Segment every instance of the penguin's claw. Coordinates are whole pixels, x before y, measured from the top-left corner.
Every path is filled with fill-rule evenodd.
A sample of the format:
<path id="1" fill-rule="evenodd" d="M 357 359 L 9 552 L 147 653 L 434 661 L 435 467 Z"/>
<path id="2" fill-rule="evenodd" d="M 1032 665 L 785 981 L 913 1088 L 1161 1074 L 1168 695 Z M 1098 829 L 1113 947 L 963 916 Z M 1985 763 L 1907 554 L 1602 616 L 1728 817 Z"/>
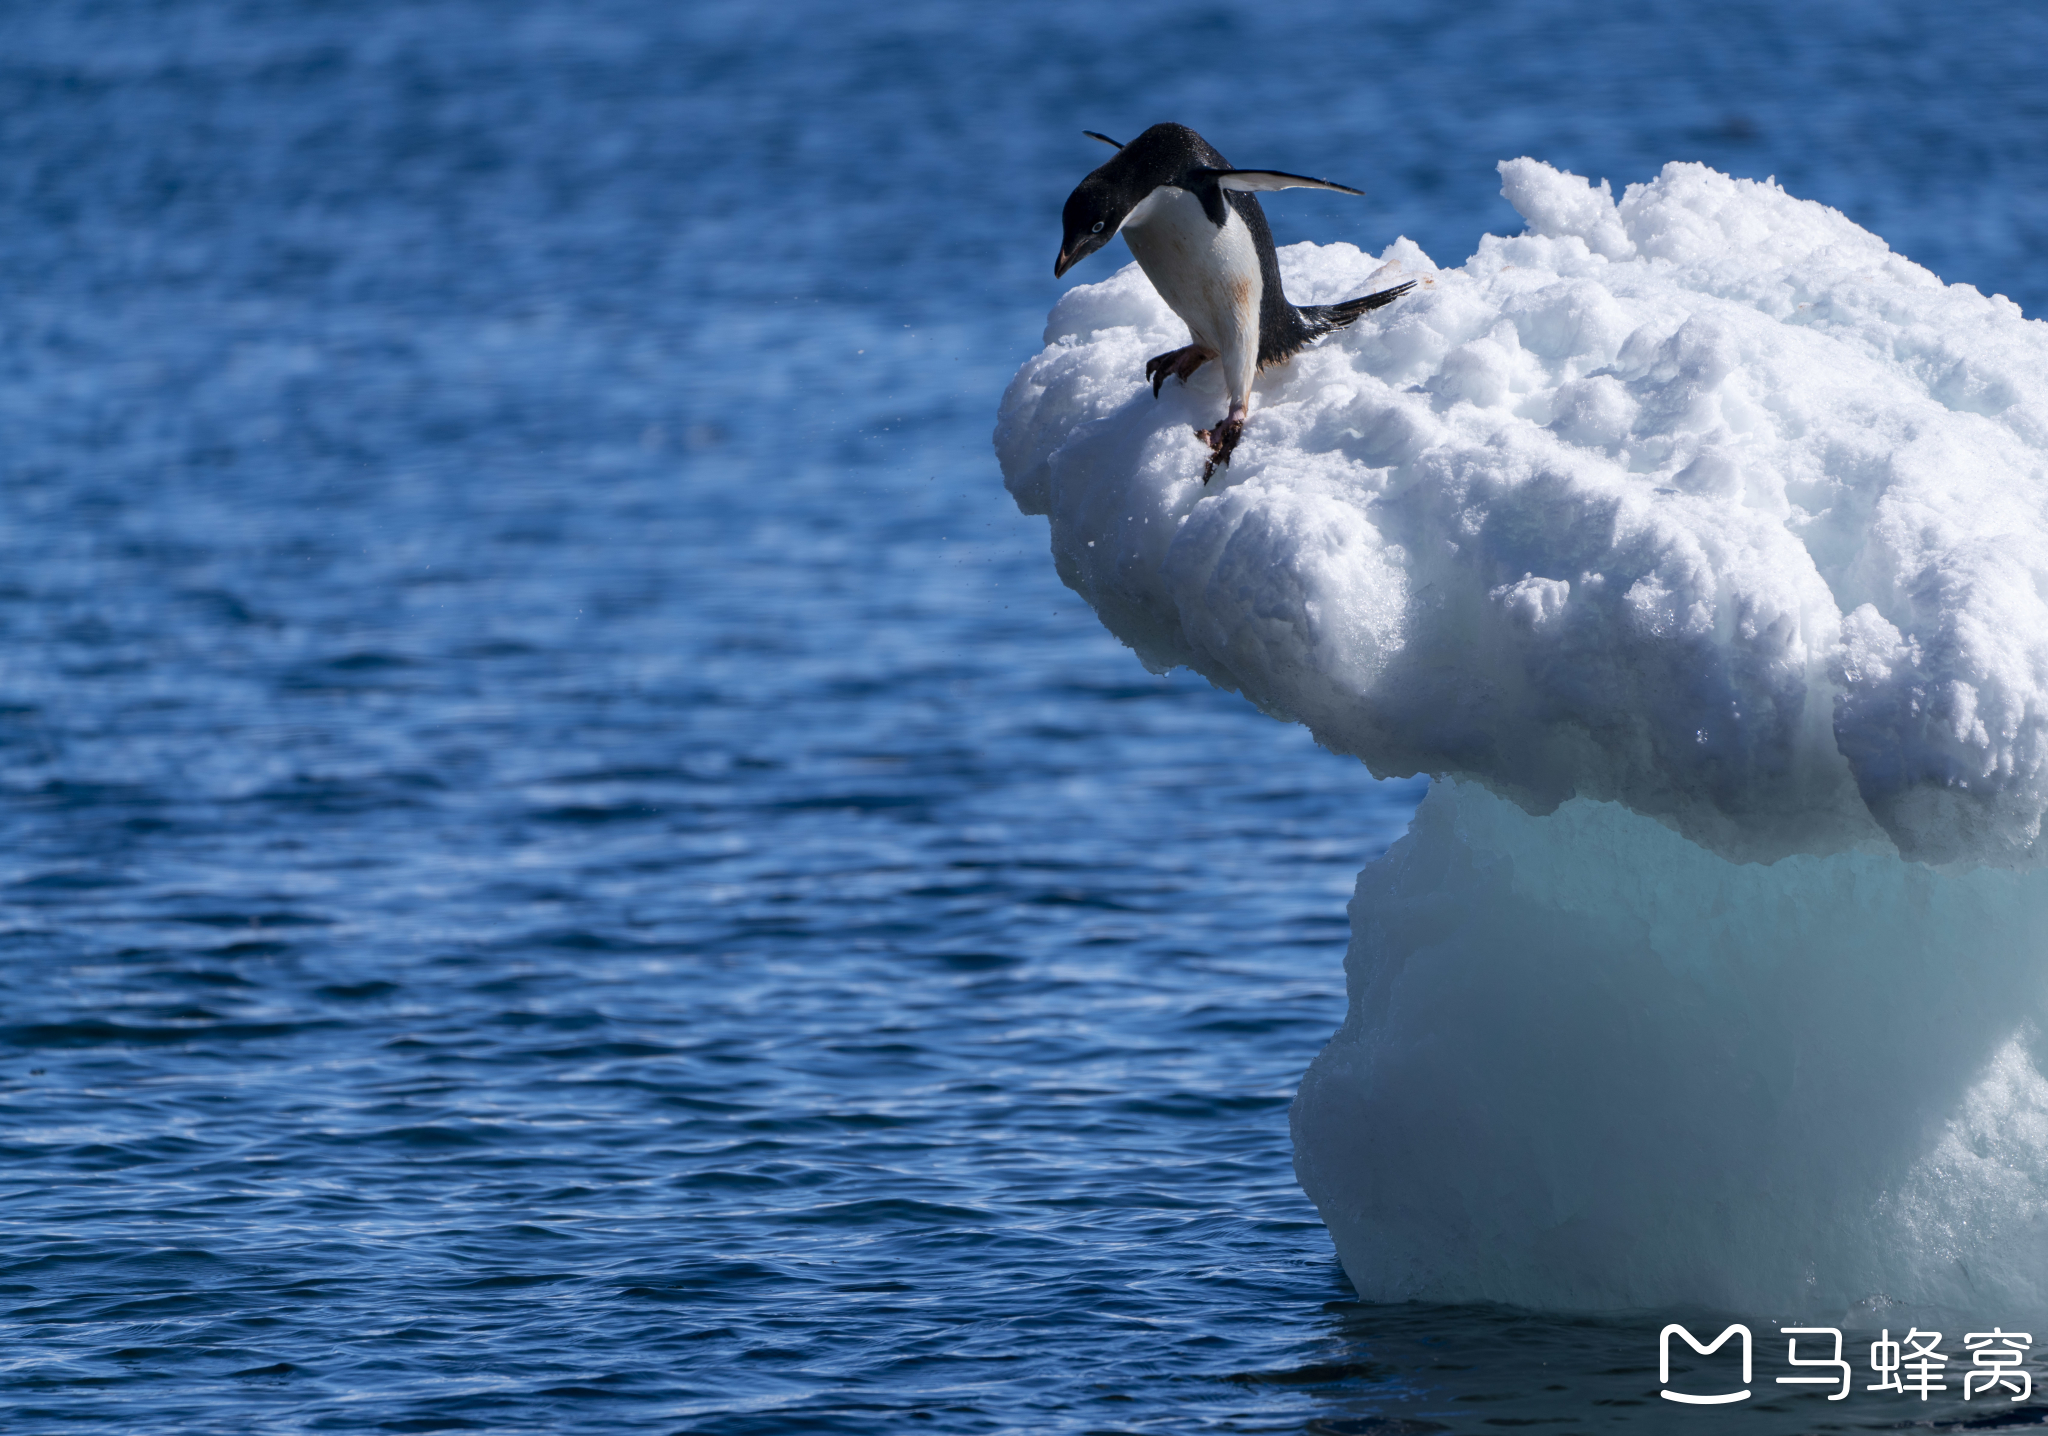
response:
<path id="1" fill-rule="evenodd" d="M 1166 378 L 1173 377 L 1185 382 L 1203 363 L 1216 356 L 1212 351 L 1197 345 L 1190 345 L 1177 350 L 1157 356 L 1148 361 L 1145 368 L 1145 377 L 1151 381 L 1154 394 L 1156 399 Z"/>
<path id="2" fill-rule="evenodd" d="M 1244 419 L 1232 417 L 1222 421 L 1213 429 L 1196 431 L 1196 436 L 1209 445 L 1211 451 L 1203 472 L 1203 484 L 1207 484 L 1218 466 L 1227 467 L 1244 428 Z"/>

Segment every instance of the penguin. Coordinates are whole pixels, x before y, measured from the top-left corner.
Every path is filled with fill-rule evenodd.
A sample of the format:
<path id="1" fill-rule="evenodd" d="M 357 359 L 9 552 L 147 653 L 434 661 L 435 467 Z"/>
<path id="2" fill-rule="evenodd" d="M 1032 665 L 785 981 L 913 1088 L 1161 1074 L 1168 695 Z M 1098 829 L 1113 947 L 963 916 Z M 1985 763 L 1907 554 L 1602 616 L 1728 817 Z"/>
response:
<path id="1" fill-rule="evenodd" d="M 1083 134 L 1116 148 L 1116 155 L 1081 181 L 1067 200 L 1063 212 L 1064 237 L 1054 270 L 1056 279 L 1120 233 L 1159 294 L 1188 325 L 1193 343 L 1149 360 L 1145 369 L 1156 399 L 1167 376 L 1186 381 L 1205 361 L 1218 360 L 1227 381 L 1230 408 L 1213 428 L 1195 431 L 1211 450 L 1202 475 L 1205 485 L 1219 465 L 1228 465 L 1248 416 L 1251 384 L 1260 368 L 1283 362 L 1310 344 L 1412 289 L 1413 281 L 1333 305 L 1296 307 L 1284 295 L 1272 236 L 1254 192 L 1304 187 L 1357 195 L 1363 192 L 1340 184 L 1278 171 L 1237 169 L 1193 130 L 1176 123 L 1152 125 L 1127 146 L 1090 130 Z"/>

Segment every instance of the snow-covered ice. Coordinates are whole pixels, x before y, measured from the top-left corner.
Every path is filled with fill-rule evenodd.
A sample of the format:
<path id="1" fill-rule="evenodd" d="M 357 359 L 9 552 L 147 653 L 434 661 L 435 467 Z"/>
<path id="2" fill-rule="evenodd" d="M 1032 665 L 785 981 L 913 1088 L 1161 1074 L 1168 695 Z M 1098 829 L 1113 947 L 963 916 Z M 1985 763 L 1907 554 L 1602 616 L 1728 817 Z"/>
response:
<path id="1" fill-rule="evenodd" d="M 1305 1080 L 1295 1111 L 1298 1168 L 1362 1294 L 1601 1306 L 1696 1300 L 1813 1306 L 1871 1300 L 1965 1303 L 1989 1293 L 2048 1312 L 2048 1089 L 2031 1058 L 2048 966 L 2048 330 L 2001 297 L 1943 283 L 1834 210 L 1682 163 L 1622 195 L 1523 158 L 1502 164 L 1503 191 L 1528 224 L 1446 271 L 1404 239 L 1376 259 L 1342 243 L 1280 252 L 1291 299 L 1321 304 L 1415 277 L 1414 293 L 1262 377 L 1243 446 L 1205 489 L 1197 428 L 1221 416 L 1221 384 L 1206 371 L 1154 401 L 1141 369 L 1187 334 L 1135 266 L 1067 293 L 1004 399 L 996 440 L 1008 488 L 1027 512 L 1048 514 L 1058 572 L 1153 669 L 1189 666 L 1382 773 L 1443 776 L 1408 838 L 1362 875 L 1353 913 L 1350 1019 Z"/>
<path id="2" fill-rule="evenodd" d="M 1136 266 L 1068 292 L 1005 398 L 996 441 L 1009 487 L 1026 512 L 1049 514 L 1060 573 L 1153 668 L 1188 665 L 1386 774 L 1461 773 L 1540 812 L 1573 795 L 1618 800 L 1738 859 L 1842 849 L 1884 834 L 1911 858 L 2034 863 L 2048 788 L 2048 331 L 2005 300 L 1941 282 L 1833 210 L 1695 165 L 1675 164 L 1615 202 L 1583 180 L 1527 159 L 1503 163 L 1504 192 L 1530 222 L 1525 235 L 1487 238 L 1464 269 L 1440 270 L 1405 240 L 1376 261 L 1343 244 L 1281 251 L 1290 297 L 1323 303 L 1414 276 L 1419 291 L 1260 378 L 1256 414 L 1235 463 L 1204 489 L 1195 427 L 1220 415 L 1221 387 L 1206 372 L 1154 402 L 1142 381 L 1143 360 L 1187 338 Z"/>

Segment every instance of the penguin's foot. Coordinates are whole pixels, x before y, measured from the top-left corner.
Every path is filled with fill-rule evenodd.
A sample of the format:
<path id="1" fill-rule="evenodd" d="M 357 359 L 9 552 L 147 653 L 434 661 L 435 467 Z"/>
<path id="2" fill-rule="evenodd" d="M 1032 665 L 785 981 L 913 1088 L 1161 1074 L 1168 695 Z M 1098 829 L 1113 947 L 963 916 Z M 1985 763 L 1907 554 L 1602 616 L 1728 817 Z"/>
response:
<path id="1" fill-rule="evenodd" d="M 1173 377 L 1185 382 L 1204 362 L 1217 357 L 1216 352 L 1201 346 L 1191 344 L 1180 349 L 1154 357 L 1146 363 L 1145 374 L 1152 383 L 1153 391 L 1156 399 L 1166 378 Z"/>
<path id="2" fill-rule="evenodd" d="M 1243 432 L 1245 418 L 1234 413 L 1212 429 L 1196 431 L 1196 436 L 1210 446 L 1210 455 L 1204 466 L 1203 482 L 1206 486 L 1218 466 L 1227 466 Z"/>

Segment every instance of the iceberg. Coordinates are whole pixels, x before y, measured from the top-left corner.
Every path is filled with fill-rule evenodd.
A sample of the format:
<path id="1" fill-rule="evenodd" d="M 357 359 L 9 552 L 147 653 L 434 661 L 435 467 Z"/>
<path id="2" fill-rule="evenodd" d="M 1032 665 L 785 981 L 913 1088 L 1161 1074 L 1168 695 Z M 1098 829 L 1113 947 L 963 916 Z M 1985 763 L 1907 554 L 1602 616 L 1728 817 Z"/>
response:
<path id="1" fill-rule="evenodd" d="M 1384 775 L 1437 777 L 1408 836 L 1362 874 L 1352 908 L 1348 1020 L 1306 1075 L 1293 1110 L 1297 1169 L 1362 1297 L 1508 1301 L 1573 1310 L 1692 1303 L 1784 1313 L 1920 1302 L 2003 1318 L 2048 1311 L 2048 1086 L 2038 1051 L 2048 978 L 2048 330 L 2005 299 L 1941 281 L 1832 209 L 1688 163 L 1622 194 L 1525 157 L 1499 166 L 1524 234 L 1486 237 L 1463 268 L 1441 269 L 1406 239 L 1374 257 L 1344 243 L 1280 251 L 1289 296 L 1313 304 L 1415 278 L 1410 296 L 1263 375 L 1236 460 L 1204 486 L 1198 428 L 1217 412 L 1219 382 L 1205 372 L 1153 399 L 1142 365 L 1186 334 L 1135 265 L 1065 294 L 1003 400 L 995 441 L 1007 487 L 1024 512 L 1048 516 L 1057 572 L 1151 669 L 1187 666 Z"/>

